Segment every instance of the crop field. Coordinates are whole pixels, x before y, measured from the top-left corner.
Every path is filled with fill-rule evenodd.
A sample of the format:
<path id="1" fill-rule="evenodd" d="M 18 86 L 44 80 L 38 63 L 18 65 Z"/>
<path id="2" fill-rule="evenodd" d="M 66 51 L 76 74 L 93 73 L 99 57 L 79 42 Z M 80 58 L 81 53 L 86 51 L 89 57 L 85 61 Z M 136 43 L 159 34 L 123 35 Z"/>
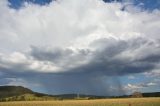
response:
<path id="1" fill-rule="evenodd" d="M 71 100 L 55 101 L 28 101 L 6 102 L 0 102 L 0 106 L 160 106 L 160 98 L 127 98 L 125 99 L 105 99 L 89 100 Z"/>

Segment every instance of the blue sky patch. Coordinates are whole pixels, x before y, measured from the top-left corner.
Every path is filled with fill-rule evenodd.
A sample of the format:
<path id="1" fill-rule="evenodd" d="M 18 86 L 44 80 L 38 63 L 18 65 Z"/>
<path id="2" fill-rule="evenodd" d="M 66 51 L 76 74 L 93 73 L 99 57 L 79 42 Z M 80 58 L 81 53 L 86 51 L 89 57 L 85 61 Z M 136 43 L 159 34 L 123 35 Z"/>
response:
<path id="1" fill-rule="evenodd" d="M 12 8 L 18 9 L 22 6 L 24 2 L 27 2 L 36 4 L 40 5 L 44 5 L 48 4 L 54 0 L 8 0 L 10 4 L 9 6 Z"/>
<path id="2" fill-rule="evenodd" d="M 160 9 L 160 0 L 130 0 L 131 1 L 132 1 L 134 5 L 141 7 L 141 8 L 149 10 Z M 8 0 L 10 3 L 9 7 L 10 6 L 12 8 L 18 9 L 22 6 L 24 2 L 27 2 L 36 4 L 40 5 L 44 5 L 48 4 L 54 0 Z M 116 2 L 121 2 L 123 3 L 129 0 L 104 0 L 103 1 L 107 3 Z"/>

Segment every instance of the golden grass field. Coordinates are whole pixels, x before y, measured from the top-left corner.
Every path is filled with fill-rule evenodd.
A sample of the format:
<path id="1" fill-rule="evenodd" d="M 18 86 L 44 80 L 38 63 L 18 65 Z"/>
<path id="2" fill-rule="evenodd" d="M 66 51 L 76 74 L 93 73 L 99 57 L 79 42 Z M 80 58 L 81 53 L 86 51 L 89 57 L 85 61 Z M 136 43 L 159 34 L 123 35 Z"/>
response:
<path id="1" fill-rule="evenodd" d="M 28 101 L 6 102 L 0 102 L 0 106 L 160 106 L 160 98 L 126 98 L 124 99 L 105 99 L 89 100 L 71 100 L 55 101 Z"/>

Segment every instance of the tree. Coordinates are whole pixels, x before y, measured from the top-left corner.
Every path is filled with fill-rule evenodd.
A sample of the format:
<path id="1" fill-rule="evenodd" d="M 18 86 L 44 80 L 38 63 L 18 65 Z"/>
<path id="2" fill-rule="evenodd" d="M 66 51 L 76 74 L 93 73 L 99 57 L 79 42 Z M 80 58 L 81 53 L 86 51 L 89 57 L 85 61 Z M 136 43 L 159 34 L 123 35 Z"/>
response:
<path id="1" fill-rule="evenodd" d="M 138 98 L 143 97 L 142 93 L 140 92 L 135 92 L 130 96 L 134 98 Z"/>

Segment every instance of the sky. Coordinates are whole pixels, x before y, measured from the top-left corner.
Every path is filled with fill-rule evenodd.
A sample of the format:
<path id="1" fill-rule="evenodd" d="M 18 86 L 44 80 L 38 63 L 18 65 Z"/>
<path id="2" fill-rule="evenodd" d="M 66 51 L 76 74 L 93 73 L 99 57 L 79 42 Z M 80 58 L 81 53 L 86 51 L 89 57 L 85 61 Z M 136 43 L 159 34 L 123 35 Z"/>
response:
<path id="1" fill-rule="evenodd" d="M 35 91 L 50 94 L 61 94 L 76 93 L 107 96 L 131 94 L 136 91 L 143 92 L 160 92 L 160 17 L 160 4 L 159 0 L 78 0 L 0 0 L 0 79 L 0 85 L 14 85 L 27 87 Z"/>

